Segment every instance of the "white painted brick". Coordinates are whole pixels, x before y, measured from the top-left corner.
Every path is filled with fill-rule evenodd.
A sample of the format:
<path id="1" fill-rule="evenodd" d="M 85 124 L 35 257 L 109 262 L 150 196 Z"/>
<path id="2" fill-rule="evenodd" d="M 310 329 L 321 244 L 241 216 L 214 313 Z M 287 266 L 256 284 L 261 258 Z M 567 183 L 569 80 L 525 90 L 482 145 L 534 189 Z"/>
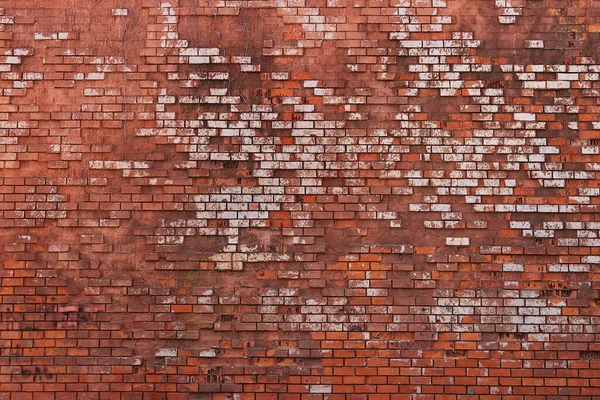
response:
<path id="1" fill-rule="evenodd" d="M 449 237 L 447 238 L 446 239 L 446 245 L 451 246 L 469 246 L 471 240 L 467 237 Z"/>

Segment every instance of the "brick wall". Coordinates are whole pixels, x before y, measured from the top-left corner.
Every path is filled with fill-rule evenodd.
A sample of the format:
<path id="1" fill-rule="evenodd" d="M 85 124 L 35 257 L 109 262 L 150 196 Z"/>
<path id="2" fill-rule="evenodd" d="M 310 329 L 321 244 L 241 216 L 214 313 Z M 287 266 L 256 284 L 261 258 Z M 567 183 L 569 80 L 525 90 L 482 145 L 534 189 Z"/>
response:
<path id="1" fill-rule="evenodd" d="M 197 400 L 201 399 L 288 400 L 599 399 L 600 393 L 600 3 L 593 0 L 53 0 L 4 0 L 0 14 L 0 400 Z"/>

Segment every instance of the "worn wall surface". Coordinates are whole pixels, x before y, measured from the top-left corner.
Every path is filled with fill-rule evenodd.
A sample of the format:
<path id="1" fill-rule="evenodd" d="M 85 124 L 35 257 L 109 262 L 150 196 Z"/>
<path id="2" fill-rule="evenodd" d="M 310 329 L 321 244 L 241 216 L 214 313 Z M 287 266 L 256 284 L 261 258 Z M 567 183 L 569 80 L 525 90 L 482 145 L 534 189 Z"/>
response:
<path id="1" fill-rule="evenodd" d="M 0 22 L 0 400 L 179 400 L 218 399 L 261 400 L 600 399 L 600 1 L 588 0 L 2 0 Z"/>

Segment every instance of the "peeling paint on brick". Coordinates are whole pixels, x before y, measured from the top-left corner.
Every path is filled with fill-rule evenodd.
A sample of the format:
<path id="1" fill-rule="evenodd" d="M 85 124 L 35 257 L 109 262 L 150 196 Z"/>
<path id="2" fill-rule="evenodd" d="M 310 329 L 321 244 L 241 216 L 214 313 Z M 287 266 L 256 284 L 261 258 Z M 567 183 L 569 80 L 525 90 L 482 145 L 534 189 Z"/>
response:
<path id="1" fill-rule="evenodd" d="M 0 9 L 0 252 L 0 400 L 72 399 L 337 399 L 560 398 L 593 399 L 598 393 L 598 266 L 600 262 L 600 127 L 598 107 L 600 84 L 598 5 L 591 1 L 459 0 L 214 2 L 201 0 L 83 1 L 72 3 L 7 0 Z"/>

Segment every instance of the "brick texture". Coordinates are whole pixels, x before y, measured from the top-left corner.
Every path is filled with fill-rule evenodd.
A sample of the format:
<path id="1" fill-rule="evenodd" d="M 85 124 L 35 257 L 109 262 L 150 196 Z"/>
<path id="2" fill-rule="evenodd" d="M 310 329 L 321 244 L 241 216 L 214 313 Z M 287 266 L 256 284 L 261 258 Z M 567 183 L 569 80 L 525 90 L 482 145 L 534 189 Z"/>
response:
<path id="1" fill-rule="evenodd" d="M 0 400 L 393 400 L 600 399 L 600 1 L 589 0 L 3 0 L 0 15 Z"/>

